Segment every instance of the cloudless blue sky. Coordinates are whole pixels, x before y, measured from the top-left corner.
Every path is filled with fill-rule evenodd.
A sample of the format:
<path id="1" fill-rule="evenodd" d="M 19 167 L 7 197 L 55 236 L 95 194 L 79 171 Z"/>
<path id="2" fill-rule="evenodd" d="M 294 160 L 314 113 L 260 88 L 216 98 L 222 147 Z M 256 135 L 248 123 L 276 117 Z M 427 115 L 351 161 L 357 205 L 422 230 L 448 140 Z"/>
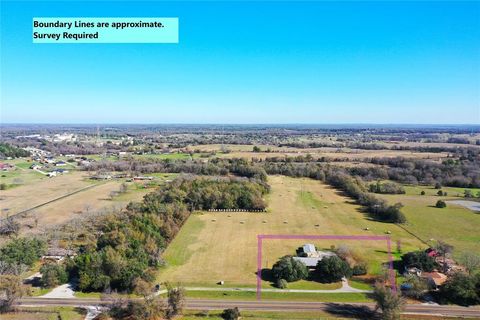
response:
<path id="1" fill-rule="evenodd" d="M 480 2 L 392 2 L 388 1 L 354 2 L 133 2 L 78 2 L 64 1 L 44 2 L 1 1 L 1 122 L 84 123 L 423 123 L 480 124 Z M 32 44 L 32 17 L 179 17 L 180 31 L 180 44 Z"/>

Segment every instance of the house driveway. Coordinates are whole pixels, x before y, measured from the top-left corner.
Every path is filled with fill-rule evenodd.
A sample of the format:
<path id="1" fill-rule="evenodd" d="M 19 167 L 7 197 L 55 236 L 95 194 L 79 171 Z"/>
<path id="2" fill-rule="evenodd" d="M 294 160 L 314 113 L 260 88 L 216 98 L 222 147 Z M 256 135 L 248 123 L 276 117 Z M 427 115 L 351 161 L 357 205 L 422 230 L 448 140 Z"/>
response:
<path id="1" fill-rule="evenodd" d="M 51 291 L 44 295 L 40 296 L 42 298 L 64 298 L 71 299 L 75 298 L 74 294 L 73 285 L 68 283 L 69 284 L 64 284 L 55 288 Z"/>
<path id="2" fill-rule="evenodd" d="M 467 200 L 449 200 L 451 201 L 446 201 L 446 203 L 458 205 L 464 207 L 473 211 L 480 212 L 480 202 L 473 201 Z"/>

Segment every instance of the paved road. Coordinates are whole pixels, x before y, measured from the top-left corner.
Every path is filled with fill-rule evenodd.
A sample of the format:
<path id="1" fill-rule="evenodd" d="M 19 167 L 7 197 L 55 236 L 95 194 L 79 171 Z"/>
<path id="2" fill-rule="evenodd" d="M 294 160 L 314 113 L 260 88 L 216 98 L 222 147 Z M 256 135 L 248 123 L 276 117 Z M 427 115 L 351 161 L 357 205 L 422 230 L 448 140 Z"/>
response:
<path id="1" fill-rule="evenodd" d="M 191 299 L 187 299 L 186 304 L 186 309 L 197 310 L 219 310 L 227 308 L 238 307 L 242 310 L 263 311 L 325 311 L 334 313 L 347 312 L 354 313 L 360 310 L 368 309 L 372 310 L 374 305 L 370 303 L 354 303 L 350 304 L 340 303 L 308 302 L 272 301 L 253 301 L 231 300 Z M 415 304 L 406 305 L 405 312 L 406 314 L 449 316 L 460 317 L 480 318 L 480 307 L 441 306 L 437 305 Z M 18 304 L 25 306 L 74 306 L 85 307 L 98 305 L 103 302 L 99 299 L 89 299 L 85 298 L 67 299 L 42 298 L 29 297 L 20 300 Z"/>

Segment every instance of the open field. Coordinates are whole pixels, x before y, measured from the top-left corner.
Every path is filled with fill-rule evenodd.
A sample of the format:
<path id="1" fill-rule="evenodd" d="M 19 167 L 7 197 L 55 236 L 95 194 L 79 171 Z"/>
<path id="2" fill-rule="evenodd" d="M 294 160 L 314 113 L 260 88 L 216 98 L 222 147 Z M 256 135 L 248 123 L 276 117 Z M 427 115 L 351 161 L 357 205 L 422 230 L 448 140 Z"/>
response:
<path id="1" fill-rule="evenodd" d="M 111 208 L 123 208 L 131 201 L 140 201 L 145 194 L 153 190 L 145 187 L 140 183 L 130 183 L 126 193 L 112 197 L 112 192 L 118 191 L 124 180 L 95 181 L 89 180 L 85 172 L 74 171 L 68 174 L 36 181 L 11 189 L 0 191 L 2 214 L 1 218 L 34 208 L 17 219 L 22 224 L 21 234 L 39 233 L 44 228 L 65 223 L 74 218 L 100 210 Z"/>
<path id="2" fill-rule="evenodd" d="M 181 281 L 187 285 L 214 286 L 217 281 L 224 280 L 226 286 L 254 286 L 256 279 L 257 234 L 348 235 L 383 235 L 387 230 L 391 231 L 392 241 L 401 240 L 404 250 L 420 248 L 426 246 L 398 226 L 372 221 L 366 218 L 356 205 L 333 189 L 317 181 L 306 179 L 298 179 L 280 176 L 269 176 L 269 182 L 273 188 L 269 197 L 269 213 L 231 213 L 207 213 L 193 214 L 167 249 L 165 255 L 168 266 L 160 271 L 159 281 Z M 353 241 L 344 243 L 367 259 L 373 273 L 381 272 L 380 264 L 387 261 L 386 243 L 361 243 Z M 281 256 L 295 253 L 295 249 L 306 242 L 294 240 L 267 240 L 264 245 L 263 267 L 269 268 Z M 322 284 L 304 281 L 290 285 L 291 288 L 321 289 Z M 342 245 L 339 241 L 323 241 L 314 241 L 318 248 L 328 248 L 332 245 Z M 264 288 L 272 285 L 268 282 L 263 282 Z M 371 231 L 364 231 L 367 226 Z"/>
<path id="3" fill-rule="evenodd" d="M 428 243 L 434 244 L 436 240 L 443 240 L 455 247 L 454 256 L 458 258 L 462 253 L 470 251 L 480 255 L 480 232 L 478 232 L 480 224 L 480 214 L 474 212 L 459 205 L 447 204 L 447 208 L 437 208 L 434 206 L 437 200 L 454 200 L 459 198 L 452 196 L 458 193 L 462 196 L 464 189 L 450 188 L 442 188 L 442 190 L 447 191 L 448 197 L 441 197 L 433 195 L 435 188 L 418 188 L 426 191 L 426 195 L 422 196 L 418 193 L 412 194 L 411 188 L 406 188 L 407 194 L 403 195 L 379 195 L 392 203 L 399 202 L 404 204 L 402 211 L 406 215 L 408 223 L 404 227 Z"/>
<path id="4" fill-rule="evenodd" d="M 296 156 L 310 154 L 315 158 L 324 157 L 333 159 L 337 158 L 358 159 L 363 159 L 377 157 L 401 157 L 419 159 L 439 160 L 447 157 L 448 153 L 442 152 L 437 153 L 431 152 L 420 152 L 404 150 L 370 150 L 343 148 L 340 149 L 331 147 L 315 148 L 304 148 L 282 147 L 263 145 L 259 145 L 262 152 L 252 152 L 253 145 L 224 145 L 224 148 L 230 151 L 229 153 L 218 153 L 217 157 L 234 158 L 256 158 L 263 159 L 271 157 Z M 199 150 L 207 152 L 215 151 L 219 152 L 223 146 L 216 144 L 211 145 L 198 145 L 189 147 L 190 150 Z M 269 149 L 272 152 L 263 152 Z"/>
<path id="5" fill-rule="evenodd" d="M 9 170 L 0 172 L 0 183 L 5 184 L 9 188 L 17 187 L 42 180 L 46 180 L 49 178 L 44 175 L 36 171 L 29 169 L 32 163 L 27 161 L 24 159 L 17 159 L 13 160 L 6 160 L 2 162 L 16 166 L 14 168 Z"/>
<path id="6" fill-rule="evenodd" d="M 104 208 L 113 207 L 122 208 L 131 200 L 140 200 L 144 193 L 136 192 L 133 194 L 123 195 L 121 196 L 122 200 L 120 201 L 115 198 L 111 199 L 110 197 L 110 193 L 119 189 L 122 182 L 120 181 L 107 181 L 109 182 L 99 184 L 94 187 L 46 205 L 34 210 L 39 220 L 39 225 L 54 225 L 64 223 L 76 216 L 99 210 Z"/>
<path id="7" fill-rule="evenodd" d="M 16 213 L 38 205 L 88 186 L 93 185 L 92 181 L 87 180 L 84 172 L 71 172 L 71 173 L 52 178 L 45 178 L 37 181 L 33 181 L 17 187 L 13 189 L 5 190 L 0 191 L 0 204 L 2 208 L 2 217 L 9 213 L 11 215 Z"/>
<path id="8" fill-rule="evenodd" d="M 436 196 L 440 189 L 436 189 L 432 186 L 422 186 L 418 185 L 418 186 L 407 185 L 403 187 L 405 188 L 406 195 L 420 195 L 423 190 L 426 196 Z M 447 192 L 448 198 L 454 197 L 458 197 L 463 198 L 465 190 L 469 190 L 472 194 L 476 195 L 480 190 L 479 188 L 467 188 L 445 187 L 440 188 L 443 192 Z M 469 199 L 464 199 L 467 200 Z"/>

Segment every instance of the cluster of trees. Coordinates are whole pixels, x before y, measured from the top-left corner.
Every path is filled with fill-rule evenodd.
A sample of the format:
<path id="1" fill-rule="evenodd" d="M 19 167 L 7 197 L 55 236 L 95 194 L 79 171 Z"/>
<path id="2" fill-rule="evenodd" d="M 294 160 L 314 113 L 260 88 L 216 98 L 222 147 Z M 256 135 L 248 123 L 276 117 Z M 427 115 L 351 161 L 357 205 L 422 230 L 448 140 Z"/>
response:
<path id="1" fill-rule="evenodd" d="M 20 298 L 25 294 L 25 287 L 23 286 L 21 277 L 17 275 L 11 274 L 0 274 L 0 314 L 8 312 L 13 311 L 15 307 L 16 301 Z"/>
<path id="2" fill-rule="evenodd" d="M 472 274 L 457 272 L 452 276 L 441 286 L 437 296 L 441 303 L 452 303 L 467 306 L 480 304 L 480 273 Z"/>
<path id="3" fill-rule="evenodd" d="M 179 159 L 175 160 L 169 159 L 156 159 L 152 158 L 138 159 L 132 158 L 118 161 L 100 161 L 90 164 L 82 169 L 92 171 L 111 171 L 141 173 L 152 173 L 156 172 L 167 173 L 178 173 L 202 175 L 217 176 L 225 176 L 230 174 L 242 177 L 252 178 L 266 182 L 267 175 L 264 169 L 259 166 L 255 166 L 245 159 L 213 159 L 207 162 L 197 159 Z"/>
<path id="4" fill-rule="evenodd" d="M 81 248 L 80 253 L 68 264 L 69 278 L 77 278 L 79 289 L 83 291 L 102 291 L 109 288 L 121 291 L 132 291 L 135 287 L 135 283 L 141 279 L 148 282 L 154 281 L 154 270 L 162 264 L 161 254 L 167 244 L 175 235 L 178 231 L 190 212 L 184 203 L 172 201 L 165 203 L 157 202 L 158 206 L 151 206 L 151 200 L 146 200 L 141 203 L 129 205 L 129 209 L 122 213 L 106 216 L 95 244 Z M 156 196 L 151 195 L 145 199 L 151 199 Z"/>
<path id="5" fill-rule="evenodd" d="M 46 253 L 46 242 L 34 238 L 15 238 L 0 248 L 0 313 L 12 311 L 16 302 L 26 291 L 23 285 L 20 275 L 31 267 L 40 257 Z"/>
<path id="6" fill-rule="evenodd" d="M 108 288 L 123 291 L 132 291 L 138 281 L 150 282 L 154 280 L 154 270 L 163 264 L 161 254 L 166 246 L 175 236 L 186 219 L 193 210 L 201 210 L 215 208 L 236 209 L 262 209 L 266 207 L 261 195 L 268 191 L 268 186 L 263 183 L 253 180 L 234 178 L 212 178 L 183 176 L 174 180 L 164 187 L 145 196 L 142 202 L 129 204 L 126 211 L 106 216 L 100 228 L 98 237 L 95 244 L 82 247 L 79 255 L 69 262 L 67 268 L 71 278 L 79 278 L 79 288 L 83 291 L 102 291 Z"/>
<path id="7" fill-rule="evenodd" d="M 333 256 L 329 257 L 326 257 L 319 261 L 316 267 L 315 271 L 320 279 L 324 282 L 330 283 L 340 281 L 343 277 L 350 278 L 353 274 L 352 270 L 349 265 L 346 261 L 337 256 Z"/>
<path id="8" fill-rule="evenodd" d="M 428 272 L 432 271 L 439 266 L 438 265 L 435 260 L 435 258 L 430 256 L 424 251 L 420 250 L 421 251 L 415 251 L 406 253 L 401 257 L 403 266 L 406 267 L 415 267 L 419 269 Z"/>
<path id="9" fill-rule="evenodd" d="M 206 178 L 200 177 L 194 178 L 184 177 L 173 182 L 173 187 L 169 188 L 169 192 L 166 194 L 161 190 L 162 196 L 155 199 L 162 201 L 168 198 L 176 198 L 185 203 L 191 208 L 195 210 L 224 209 L 245 209 L 262 210 L 266 208 L 266 204 L 262 197 L 269 191 L 269 186 L 265 183 L 252 180 L 236 178 Z"/>
<path id="10" fill-rule="evenodd" d="M 46 243 L 42 240 L 35 238 L 15 238 L 9 242 L 0 249 L 0 274 L 15 274 L 17 275 L 27 268 L 32 266 L 40 257 L 46 253 Z"/>
<path id="11" fill-rule="evenodd" d="M 388 167 L 381 168 L 355 167 L 349 169 L 351 174 L 376 179 L 388 179 L 398 181 L 403 183 L 435 185 L 437 183 L 446 186 L 468 188 L 476 188 L 480 187 L 480 156 L 478 150 L 472 150 L 468 149 L 458 156 L 459 160 L 448 159 L 441 163 L 425 160 L 408 159 L 400 157 L 394 158 L 377 158 L 371 159 L 371 163 Z"/>
<path id="12" fill-rule="evenodd" d="M 27 157 L 30 156 L 30 152 L 14 146 L 7 143 L 0 143 L 0 159 L 9 158 Z"/>
<path id="13" fill-rule="evenodd" d="M 301 261 L 297 260 L 292 256 L 284 256 L 272 266 L 272 273 L 274 278 L 277 283 L 283 280 L 287 282 L 293 282 L 304 279 L 307 279 L 309 275 L 309 271 L 305 264 Z"/>
<path id="14" fill-rule="evenodd" d="M 402 185 L 392 182 L 382 182 L 378 181 L 375 183 L 369 184 L 368 189 L 369 187 L 369 192 L 377 193 L 382 194 L 405 194 L 405 190 Z"/>
<path id="15" fill-rule="evenodd" d="M 335 175 L 327 175 L 326 181 L 330 184 L 344 191 L 349 196 L 357 200 L 359 204 L 363 205 L 371 216 L 375 219 L 381 221 L 397 223 L 403 223 L 407 221 L 404 215 L 400 210 L 403 205 L 400 203 L 390 205 L 383 199 L 378 198 L 371 194 L 365 191 L 363 184 L 360 179 L 344 174 L 337 174 Z"/>
<path id="16" fill-rule="evenodd" d="M 432 161 L 399 157 L 391 158 L 386 157 L 384 158 L 379 157 L 366 160 L 379 166 L 355 166 L 347 168 L 335 167 L 331 165 L 325 165 L 325 163 L 331 163 L 325 158 L 314 159 L 310 156 L 282 157 L 275 157 L 266 159 L 261 165 L 269 174 L 280 174 L 297 177 L 308 177 L 322 180 L 327 169 L 345 173 L 354 176 L 359 176 L 368 181 L 375 180 L 391 180 L 403 183 L 433 185 L 437 184 L 454 187 L 473 188 L 480 186 L 480 155 L 478 150 L 464 149 L 456 151 L 457 160 L 449 159 L 441 163 Z"/>
<path id="17" fill-rule="evenodd" d="M 52 288 L 65 283 L 68 281 L 68 274 L 66 270 L 65 265 L 61 264 L 53 263 L 46 263 L 40 268 L 40 272 L 42 276 L 40 280 L 41 286 L 47 288 Z"/>

